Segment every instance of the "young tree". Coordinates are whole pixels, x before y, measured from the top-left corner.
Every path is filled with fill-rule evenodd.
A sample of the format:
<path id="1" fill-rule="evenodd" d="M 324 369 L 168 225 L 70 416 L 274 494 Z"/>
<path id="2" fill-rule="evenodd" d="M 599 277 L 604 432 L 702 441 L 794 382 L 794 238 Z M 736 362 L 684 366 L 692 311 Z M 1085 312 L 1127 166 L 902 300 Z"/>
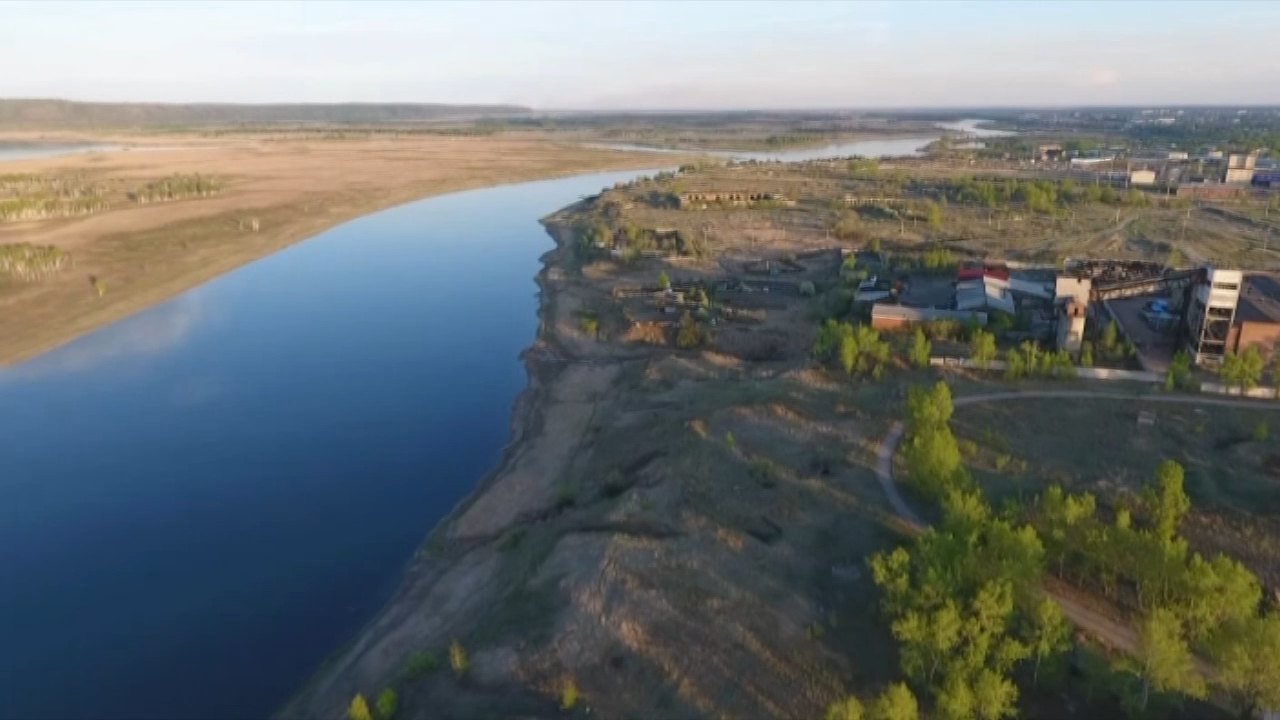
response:
<path id="1" fill-rule="evenodd" d="M 702 343 L 704 339 L 704 334 L 702 328 L 694 317 L 686 310 L 681 316 L 679 323 L 677 335 L 677 347 L 684 349 L 696 347 Z"/>
<path id="2" fill-rule="evenodd" d="M 913 336 L 911 346 L 908 353 L 908 358 L 911 363 L 918 367 L 927 367 L 929 363 L 931 351 L 931 345 L 922 328 L 917 327 Z"/>
<path id="3" fill-rule="evenodd" d="M 664 270 L 659 273 L 657 280 L 658 288 L 665 290 L 670 288 L 671 284 L 669 276 Z"/>
<path id="4" fill-rule="evenodd" d="M 978 330 L 973 333 L 970 345 L 971 358 L 980 365 L 984 367 L 994 359 L 996 355 L 996 347 L 995 338 L 992 333 L 982 330 Z"/>
<path id="5" fill-rule="evenodd" d="M 850 695 L 835 701 L 829 705 L 824 715 L 824 720 L 863 720 L 864 716 L 863 706 L 859 700 L 854 696 Z"/>
<path id="6" fill-rule="evenodd" d="M 898 682 L 890 685 L 884 691 L 876 700 L 871 714 L 872 720 L 919 720 L 919 710 L 917 700 L 905 683 Z"/>
<path id="7" fill-rule="evenodd" d="M 348 720 L 373 720 L 371 713 L 366 700 L 363 694 L 357 693 L 350 703 L 347 713 Z"/>
<path id="8" fill-rule="evenodd" d="M 1151 509 L 1156 538 L 1164 545 L 1170 545 L 1177 536 L 1178 527 L 1182 519 L 1190 508 L 1191 502 L 1184 489 L 1184 474 L 1182 466 L 1174 460 L 1165 460 L 1157 467 L 1153 485 L 1148 487 L 1145 492 L 1146 500 Z"/>
<path id="9" fill-rule="evenodd" d="M 1189 647 L 1182 633 L 1182 625 L 1173 611 L 1166 608 L 1154 608 L 1142 621 L 1139 631 L 1138 663 L 1137 671 L 1142 680 L 1140 710 L 1146 711 L 1151 689 L 1160 692 L 1180 692 L 1194 698 L 1203 698 L 1206 692 L 1203 678 L 1197 673 Z"/>
<path id="10" fill-rule="evenodd" d="M 977 672 L 972 685 L 972 694 L 974 701 L 974 716 L 980 720 L 997 720 L 1015 715 L 1018 695 L 1017 687 L 1007 677 L 990 669 L 984 668 Z"/>
<path id="11" fill-rule="evenodd" d="M 1102 348 L 1108 355 L 1114 354 L 1117 350 L 1118 334 L 1118 326 L 1113 318 L 1103 327 L 1099 341 Z"/>
<path id="12" fill-rule="evenodd" d="M 949 386 L 940 379 L 931 387 L 913 385 L 908 388 L 907 411 L 907 429 L 912 434 L 918 434 L 930 430 L 946 427 L 953 412 L 953 404 Z"/>
<path id="13" fill-rule="evenodd" d="M 1093 348 L 1092 342 L 1086 341 L 1081 343 L 1080 364 L 1083 367 L 1092 367 L 1094 363 Z"/>
<path id="14" fill-rule="evenodd" d="M 398 698 L 397 694 L 393 688 L 384 688 L 377 698 L 376 703 L 377 720 L 393 720 L 395 714 L 398 708 Z"/>
<path id="15" fill-rule="evenodd" d="M 900 662 L 907 675 L 921 683 L 932 683 L 934 677 L 962 640 L 963 620 L 955 602 L 947 601 L 931 612 L 910 610 L 893 622 L 891 627 L 894 637 L 901 643 Z"/>
<path id="16" fill-rule="evenodd" d="M 464 676 L 469 669 L 469 659 L 465 649 L 458 640 L 454 640 L 450 645 L 449 650 L 450 665 L 456 675 L 460 677 Z"/>
<path id="17" fill-rule="evenodd" d="M 927 205 L 926 214 L 928 227 L 935 230 L 941 228 L 943 220 L 941 208 L 938 204 L 930 201 Z"/>
<path id="18" fill-rule="evenodd" d="M 1032 607 L 1029 618 L 1030 624 L 1028 642 L 1034 660 L 1033 679 L 1033 687 L 1038 686 L 1038 672 L 1044 659 L 1063 651 L 1069 646 L 1071 630 L 1056 603 L 1047 596 L 1042 596 Z"/>

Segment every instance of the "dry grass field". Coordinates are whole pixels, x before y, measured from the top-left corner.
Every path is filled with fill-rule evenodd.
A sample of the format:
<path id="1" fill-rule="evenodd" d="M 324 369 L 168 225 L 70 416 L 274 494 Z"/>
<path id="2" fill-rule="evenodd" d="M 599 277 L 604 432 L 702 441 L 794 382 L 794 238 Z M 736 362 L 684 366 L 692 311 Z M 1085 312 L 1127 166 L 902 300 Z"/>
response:
<path id="1" fill-rule="evenodd" d="M 433 194 L 588 171 L 653 165 L 654 156 L 586 148 L 526 134 L 481 137 L 380 137 L 351 134 L 344 137 L 278 133 L 273 135 L 201 136 L 123 136 L 94 139 L 134 145 L 130 150 L 0 162 L 0 181 L 26 178 L 95 188 L 109 207 L 93 214 L 0 223 L 0 245 L 54 246 L 71 255 L 70 263 L 61 271 L 34 281 L 0 273 L 0 364 L 21 360 L 352 217 Z M 149 183 L 176 175 L 198 175 L 218 182 L 218 194 L 142 204 L 131 201 L 129 194 Z"/>

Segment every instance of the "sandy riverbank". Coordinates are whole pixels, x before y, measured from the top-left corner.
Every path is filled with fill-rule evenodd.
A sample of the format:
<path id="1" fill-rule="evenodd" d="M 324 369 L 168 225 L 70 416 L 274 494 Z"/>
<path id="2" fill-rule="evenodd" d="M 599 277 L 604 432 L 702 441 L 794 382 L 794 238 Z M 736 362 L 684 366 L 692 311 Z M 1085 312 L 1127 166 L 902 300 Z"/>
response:
<path id="1" fill-rule="evenodd" d="M 167 136 L 128 139 L 134 149 L 0 163 L 0 175 L 71 176 L 104 188 L 110 209 L 81 217 L 0 224 L 0 244 L 53 245 L 71 254 L 73 263 L 58 274 L 33 282 L 0 275 L 0 365 L 22 360 L 342 222 L 384 208 L 441 193 L 592 171 L 653 166 L 652 155 L 587 148 L 530 135 L 482 137 L 335 137 L 287 135 Z M 130 202 L 126 193 L 148 182 L 176 174 L 197 174 L 218 178 L 224 189 L 215 196 L 141 205 Z M 100 296 L 90 278 L 100 278 L 104 291 Z M 129 138 L 113 136 L 99 139 L 112 143 Z"/>

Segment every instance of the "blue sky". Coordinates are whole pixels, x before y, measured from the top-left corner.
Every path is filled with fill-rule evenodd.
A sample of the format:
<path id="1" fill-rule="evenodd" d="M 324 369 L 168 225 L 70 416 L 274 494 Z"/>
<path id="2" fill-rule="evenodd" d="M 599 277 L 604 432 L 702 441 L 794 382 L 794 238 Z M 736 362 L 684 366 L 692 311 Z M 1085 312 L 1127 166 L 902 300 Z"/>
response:
<path id="1" fill-rule="evenodd" d="M 1147 3 L 1041 2 L 829 2 L 361 3 L 334 1 L 309 3 L 93 3 L 29 2 L 0 4 L 0 97 L 59 97 L 84 100 L 275 102 L 511 102 L 546 109 L 649 109 L 934 107 L 972 105 L 1182 104 L 1280 104 L 1280 2 Z"/>

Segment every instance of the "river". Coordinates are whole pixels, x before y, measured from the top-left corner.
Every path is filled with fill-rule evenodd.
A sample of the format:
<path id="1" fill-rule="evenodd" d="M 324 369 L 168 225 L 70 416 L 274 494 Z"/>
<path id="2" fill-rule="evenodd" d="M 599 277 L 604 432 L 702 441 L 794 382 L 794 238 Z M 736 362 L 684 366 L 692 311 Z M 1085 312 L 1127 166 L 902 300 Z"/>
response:
<path id="1" fill-rule="evenodd" d="M 5 141 L 0 141 L 0 162 L 6 161 L 70 155 L 81 153 L 120 150 L 121 146 L 102 143 L 85 142 Z"/>
<path id="2" fill-rule="evenodd" d="M 240 718 L 267 715 L 303 684 L 324 658 L 352 636 L 395 589 L 408 559 L 428 531 L 494 466 L 508 437 L 511 404 L 526 382 L 518 355 L 536 335 L 538 257 L 552 245 L 537 218 L 638 172 L 627 171 L 517 184 L 429 198 L 353 220 L 0 373 L 0 679 L 0 717 L 53 718 Z M 876 155 L 886 145 L 841 146 L 841 154 Z"/>

